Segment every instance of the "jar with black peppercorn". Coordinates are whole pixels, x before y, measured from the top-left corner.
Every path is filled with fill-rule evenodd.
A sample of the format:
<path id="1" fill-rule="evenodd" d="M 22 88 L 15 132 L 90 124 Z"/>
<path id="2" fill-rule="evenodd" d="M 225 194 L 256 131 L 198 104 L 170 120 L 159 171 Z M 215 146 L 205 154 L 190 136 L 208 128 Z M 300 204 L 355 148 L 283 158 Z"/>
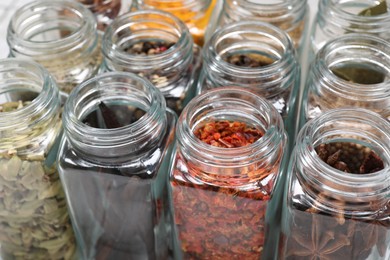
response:
<path id="1" fill-rule="evenodd" d="M 282 161 L 286 153 L 287 141 L 281 116 L 269 102 L 247 90 L 240 88 L 227 87 L 209 91 L 194 98 L 185 108 L 179 119 L 176 131 L 177 135 L 176 151 L 171 164 L 170 179 L 174 212 L 175 228 L 181 249 L 181 258 L 186 259 L 262 259 L 268 259 L 275 254 L 273 246 L 278 229 L 278 219 L 279 199 L 283 191 Z"/>
<path id="2" fill-rule="evenodd" d="M 204 47 L 203 54 L 203 65 L 197 88 L 198 93 L 223 86 L 239 86 L 251 91 L 265 98 L 272 103 L 282 117 L 286 128 L 290 136 L 294 136 L 296 117 L 296 112 L 297 102 L 300 80 L 300 67 L 295 55 L 295 51 L 291 40 L 285 32 L 270 24 L 258 21 L 245 21 L 230 24 L 216 32 Z"/>
<path id="3" fill-rule="evenodd" d="M 223 2 L 222 9 L 215 20 L 216 24 L 215 25 L 211 24 L 208 28 L 206 35 L 207 39 L 211 37 L 214 32 L 218 29 L 234 22 L 249 20 L 255 20 L 270 23 L 278 27 L 282 30 L 287 32 L 291 38 L 296 49 L 300 49 L 302 46 L 305 38 L 308 25 L 309 11 L 307 0 L 263 0 L 259 1 L 238 0 L 224 0 Z"/>
<path id="4" fill-rule="evenodd" d="M 171 248 L 171 216 L 168 204 L 168 166 L 172 145 L 176 116 L 174 112 L 166 109 L 164 98 L 159 90 L 148 81 L 134 74 L 122 72 L 112 72 L 99 75 L 79 85 L 70 95 L 65 105 L 63 115 L 64 133 L 58 157 L 60 177 L 64 187 L 82 259 L 168 259 Z"/>
<path id="5" fill-rule="evenodd" d="M 329 41 L 339 37 L 342 35 L 352 33 L 362 33 L 374 35 L 382 38 L 388 41 L 390 40 L 390 33 L 389 29 L 390 23 L 390 0 L 357 0 L 319 0 L 318 5 L 318 9 L 312 30 L 310 39 L 311 45 L 310 52 L 315 54 Z"/>
<path id="6" fill-rule="evenodd" d="M 125 14 L 116 18 L 112 24 L 107 28 L 103 38 L 103 47 L 104 61 L 102 65 L 102 71 L 125 71 L 135 73 L 150 80 L 164 95 L 169 108 L 173 109 L 178 114 L 180 114 L 185 105 L 195 94 L 196 82 L 200 71 L 201 61 L 200 48 L 194 44 L 191 36 L 185 24 L 171 14 L 166 12 L 154 10 L 138 11 Z"/>
<path id="7" fill-rule="evenodd" d="M 62 129 L 61 120 L 61 105 L 59 91 L 53 77 L 40 65 L 32 61 L 11 58 L 0 60 L 0 235 L 0 258 L 5 260 L 22 259 L 73 259 L 76 249 L 74 236 L 66 204 L 65 195 L 57 172 L 56 157 Z"/>
<path id="8" fill-rule="evenodd" d="M 279 259 L 298 259 L 302 260 L 311 259 L 379 260 L 385 260 L 390 259 L 390 123 L 378 114 L 374 112 L 360 108 L 341 108 L 331 110 L 308 122 L 301 130 L 296 142 L 288 170 L 285 198 L 283 203 L 282 230 Z"/>
<path id="9" fill-rule="evenodd" d="M 390 121 L 390 46 L 389 42 L 375 36 L 360 34 L 349 34 L 330 41 L 317 53 L 316 57 L 311 66 L 305 88 L 303 92 L 300 119 L 300 127 L 308 120 L 316 117 L 329 109 L 343 107 L 360 107 L 368 109 L 378 113 Z"/>
<path id="10" fill-rule="evenodd" d="M 177 17 L 186 24 L 190 32 L 193 37 L 194 41 L 197 45 L 202 46 L 204 42 L 204 35 L 214 9 L 218 1 L 219 0 L 190 0 L 192 1 L 184 0 L 134 0 L 135 7 L 139 10 L 162 10 L 170 13 Z"/>
<path id="11" fill-rule="evenodd" d="M 85 7 L 81 4 L 74 1 L 65 0 L 59 1 L 38 0 L 27 4 L 21 7 L 16 11 L 11 20 L 8 27 L 7 40 L 10 50 L 10 57 L 28 58 L 32 59 L 44 66 L 55 78 L 60 90 L 69 93 L 77 85 L 97 73 L 99 67 L 101 62 L 100 39 L 96 27 L 96 20 L 93 14 Z"/>

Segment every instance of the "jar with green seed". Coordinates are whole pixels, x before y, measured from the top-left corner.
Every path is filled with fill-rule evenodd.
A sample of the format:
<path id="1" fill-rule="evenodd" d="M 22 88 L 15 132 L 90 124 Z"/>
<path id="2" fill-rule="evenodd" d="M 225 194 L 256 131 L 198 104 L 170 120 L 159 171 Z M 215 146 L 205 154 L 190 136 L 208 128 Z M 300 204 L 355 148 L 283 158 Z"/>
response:
<path id="1" fill-rule="evenodd" d="M 258 21 L 245 21 L 230 24 L 216 32 L 204 47 L 203 54 L 203 65 L 197 88 L 198 93 L 211 89 L 227 86 L 235 86 L 244 88 L 251 91 L 256 94 L 265 98 L 272 103 L 284 120 L 285 126 L 290 136 L 294 135 L 296 116 L 296 101 L 299 87 L 300 77 L 300 67 L 295 55 L 295 51 L 291 40 L 285 32 L 270 24 Z"/>
<path id="2" fill-rule="evenodd" d="M 306 0 L 254 0 L 250 1 L 246 0 L 225 0 L 223 2 L 221 12 L 215 14 L 217 18 L 213 20 L 215 24 L 210 24 L 208 28 L 206 36 L 210 38 L 214 32 L 218 29 L 234 22 L 249 20 L 256 20 L 272 24 L 284 31 L 288 33 L 291 38 L 296 49 L 301 49 L 304 42 L 308 26 L 309 10 L 309 6 Z"/>
<path id="3" fill-rule="evenodd" d="M 296 144 L 290 160 L 288 170 L 286 191 L 284 195 L 284 200 L 282 219 L 282 231 L 279 247 L 279 259 L 299 259 L 303 260 L 316 259 L 374 260 L 385 260 L 390 259 L 390 123 L 377 113 L 361 108 L 339 108 L 330 110 L 310 121 L 302 128 L 296 140 Z"/>
<path id="4" fill-rule="evenodd" d="M 68 93 L 77 85 L 96 74 L 101 62 L 100 39 L 96 26 L 96 20 L 93 14 L 83 5 L 74 1 L 65 0 L 59 1 L 38 0 L 27 4 L 19 8 L 12 17 L 8 27 L 7 36 L 7 40 L 11 57 L 26 58 L 32 59 L 44 66 L 54 77 L 61 91 Z"/>
<path id="5" fill-rule="evenodd" d="M 104 61 L 102 65 L 102 71 L 123 71 L 135 73 L 151 81 L 163 94 L 166 100 L 167 106 L 179 114 L 195 93 L 196 82 L 200 71 L 201 61 L 200 48 L 194 44 L 188 29 L 183 22 L 171 14 L 163 11 L 153 10 L 138 11 L 125 14 L 116 18 L 106 31 L 103 38 L 103 49 Z"/>
<path id="6" fill-rule="evenodd" d="M 164 97 L 159 90 L 148 81 L 134 74 L 125 72 L 109 72 L 97 76 L 79 85 L 70 95 L 65 105 L 63 115 L 64 135 L 58 156 L 59 172 L 65 191 L 82 259 L 169 259 L 172 247 L 171 233 L 172 229 L 168 197 L 168 165 L 173 141 L 176 116 L 174 112 L 166 108 Z"/>
<path id="7" fill-rule="evenodd" d="M 311 53 L 316 53 L 329 41 L 345 34 L 354 33 L 362 33 L 374 35 L 382 38 L 386 40 L 390 40 L 390 32 L 389 28 L 390 24 L 390 0 L 319 0 L 318 5 L 318 9 L 312 30 L 310 39 Z"/>
<path id="8" fill-rule="evenodd" d="M 360 107 L 368 109 L 378 113 L 390 121 L 390 46 L 389 42 L 374 36 L 359 34 L 348 34 L 329 42 L 317 53 L 316 57 L 311 66 L 305 88 L 303 93 L 300 117 L 300 127 L 308 120 L 316 117 L 329 109 L 343 107 Z"/>
<path id="9" fill-rule="evenodd" d="M 61 105 L 59 92 L 52 76 L 42 67 L 34 62 L 17 59 L 5 59 L 0 61 L 0 235 L 0 258 L 5 260 L 10 259 L 72 259 L 75 253 L 75 241 L 67 210 L 65 196 L 60 181 L 56 165 L 56 157 L 58 149 L 58 142 L 61 132 Z"/>

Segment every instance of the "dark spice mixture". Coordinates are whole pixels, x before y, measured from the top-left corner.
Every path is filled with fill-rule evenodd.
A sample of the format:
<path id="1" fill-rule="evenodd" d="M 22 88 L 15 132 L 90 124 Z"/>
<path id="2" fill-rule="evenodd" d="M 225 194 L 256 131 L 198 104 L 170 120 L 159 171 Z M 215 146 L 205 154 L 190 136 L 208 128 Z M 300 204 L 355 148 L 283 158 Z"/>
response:
<path id="1" fill-rule="evenodd" d="M 263 55 L 251 53 L 246 53 L 248 54 L 234 54 L 229 56 L 224 60 L 231 64 L 236 66 L 254 68 L 266 66 L 271 64 L 275 61 L 274 60 L 270 58 Z"/>

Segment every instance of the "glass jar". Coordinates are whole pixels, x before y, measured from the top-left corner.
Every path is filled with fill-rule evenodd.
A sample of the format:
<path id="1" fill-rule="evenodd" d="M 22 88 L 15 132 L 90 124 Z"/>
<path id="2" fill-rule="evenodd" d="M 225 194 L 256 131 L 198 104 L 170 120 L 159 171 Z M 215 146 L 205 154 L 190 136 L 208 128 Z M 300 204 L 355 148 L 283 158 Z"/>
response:
<path id="1" fill-rule="evenodd" d="M 11 57 L 31 58 L 45 67 L 55 78 L 61 90 L 68 93 L 77 85 L 95 74 L 101 63 L 101 56 L 99 38 L 96 28 L 96 21 L 92 13 L 85 7 L 77 2 L 65 0 L 63 1 L 55 1 L 39 0 L 27 4 L 18 9 L 12 17 L 8 28 L 7 37 Z"/>
<path id="2" fill-rule="evenodd" d="M 193 37 L 196 44 L 202 46 L 204 42 L 204 34 L 214 8 L 218 0 L 190 0 L 192 1 L 184 0 L 136 0 L 135 4 L 137 9 L 142 10 L 159 9 L 171 13 L 177 17 L 185 23 L 189 29 Z"/>
<path id="3" fill-rule="evenodd" d="M 58 150 L 58 142 L 61 132 L 61 118 L 60 97 L 55 81 L 43 67 L 31 61 L 16 59 L 2 59 L 0 63 L 0 202 L 0 258 L 5 260 L 12 259 L 72 259 L 75 253 L 74 236 L 66 206 L 65 196 L 62 188 L 57 170 L 55 158 Z"/>
<path id="4" fill-rule="evenodd" d="M 216 21 L 216 25 L 211 25 L 206 34 L 209 39 L 215 31 L 215 30 L 231 23 L 251 19 L 270 23 L 287 32 L 293 41 L 295 48 L 299 49 L 304 42 L 308 24 L 309 12 L 309 7 L 306 0 L 256 0 L 224 0 L 221 12 L 220 12 Z"/>
<path id="5" fill-rule="evenodd" d="M 352 33 L 363 33 L 375 35 L 386 40 L 390 40 L 390 32 L 388 29 L 390 25 L 390 9 L 386 6 L 390 6 L 390 1 L 386 0 L 319 0 L 318 9 L 311 33 L 311 52 L 315 54 L 318 52 L 325 43 L 342 35 Z"/>
<path id="6" fill-rule="evenodd" d="M 196 83 L 201 65 L 200 48 L 194 44 L 189 32 L 184 23 L 169 13 L 157 10 L 148 10 L 146 11 L 137 11 L 125 14 L 115 19 L 113 23 L 107 29 L 103 39 L 103 49 L 104 61 L 102 65 L 102 71 L 125 71 L 135 73 L 150 80 L 164 95 L 168 106 L 180 115 L 183 108 L 195 94 Z"/>
<path id="7" fill-rule="evenodd" d="M 168 205 L 168 166 L 174 132 L 175 114 L 166 108 L 163 96 L 149 81 L 130 73 L 112 72 L 97 76 L 79 85 L 70 95 L 65 105 L 63 117 L 64 135 L 58 157 L 60 177 L 64 186 L 79 247 L 84 259 L 168 259 L 170 241 L 171 217 Z"/>
<path id="8" fill-rule="evenodd" d="M 278 219 L 277 210 L 282 189 L 283 177 L 281 173 L 282 159 L 285 154 L 287 142 L 282 119 L 274 107 L 264 99 L 244 89 L 231 87 L 212 90 L 194 98 L 186 107 L 180 117 L 176 130 L 177 136 L 176 151 L 173 155 L 173 160 L 170 175 L 175 221 L 175 227 L 181 246 L 183 259 L 257 259 L 274 255 L 272 238 L 277 232 L 277 223 L 271 222 Z"/>
<path id="9" fill-rule="evenodd" d="M 291 40 L 285 32 L 270 24 L 258 21 L 244 21 L 230 24 L 215 33 L 211 39 L 205 44 L 203 52 L 203 68 L 198 83 L 197 89 L 198 93 L 223 86 L 238 86 L 250 90 L 259 95 L 265 98 L 272 103 L 284 120 L 286 128 L 291 136 L 294 136 L 295 123 L 296 119 L 296 109 L 300 80 L 300 67 L 298 61 L 296 60 L 294 48 Z"/>
<path id="10" fill-rule="evenodd" d="M 110 24 L 115 17 L 117 17 L 121 10 L 123 0 L 76 0 L 81 3 L 85 6 L 92 12 L 94 13 L 96 18 L 97 18 L 98 24 L 97 26 L 98 30 L 104 31 L 106 27 Z M 130 2 L 130 7 L 126 7 L 129 11 L 131 7 L 131 3 Z"/>
<path id="11" fill-rule="evenodd" d="M 390 43 L 375 36 L 354 34 L 349 34 L 330 41 L 318 52 L 315 60 L 313 61 L 303 93 L 301 109 L 300 123 L 301 127 L 308 120 L 317 117 L 325 111 L 333 108 L 346 107 L 360 107 L 369 109 L 380 114 L 390 120 Z"/>
<path id="12" fill-rule="evenodd" d="M 358 260 L 364 259 L 381 260 L 390 259 L 390 124 L 377 114 L 371 111 L 359 108 L 342 108 L 331 110 L 308 122 L 300 132 L 290 163 L 287 178 L 288 184 L 283 207 L 281 253 L 279 259 L 335 259 Z"/>

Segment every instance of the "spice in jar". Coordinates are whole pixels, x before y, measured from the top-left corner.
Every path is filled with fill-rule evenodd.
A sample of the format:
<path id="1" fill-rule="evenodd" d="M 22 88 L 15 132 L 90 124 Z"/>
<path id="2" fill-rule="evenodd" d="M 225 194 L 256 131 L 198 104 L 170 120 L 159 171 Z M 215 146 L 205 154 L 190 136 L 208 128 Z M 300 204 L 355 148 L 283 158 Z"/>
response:
<path id="1" fill-rule="evenodd" d="M 77 0 L 84 5 L 93 13 L 94 13 L 97 19 L 98 23 L 98 30 L 100 30 L 104 31 L 105 29 L 108 25 L 119 13 L 121 8 L 122 3 L 122 0 Z"/>
<path id="2" fill-rule="evenodd" d="M 252 176 L 257 176 L 259 184 L 254 189 L 242 190 L 233 186 L 229 187 L 218 186 L 218 183 L 205 185 L 202 180 L 199 184 L 186 182 L 181 178 L 183 174 L 179 169 L 175 169 L 176 178 L 172 181 L 173 189 L 173 200 L 175 207 L 175 219 L 185 259 L 206 259 L 212 255 L 212 259 L 258 259 L 263 249 L 265 228 L 265 216 L 267 203 L 270 198 L 273 182 L 268 177 L 271 172 L 265 171 L 259 178 L 254 171 Z M 263 136 L 263 132 L 242 122 L 223 120 L 208 122 L 194 131 L 195 136 L 205 143 L 215 146 L 230 149 L 249 145 L 257 141 Z M 193 171 L 197 168 L 188 162 L 188 171 Z M 190 176 L 198 174 L 189 172 Z M 251 172 L 242 174 L 247 174 L 251 178 Z M 177 159 L 184 160 L 182 157 Z"/>
<path id="3" fill-rule="evenodd" d="M 71 259 L 75 253 L 75 244 L 73 232 L 68 215 L 65 197 L 55 164 L 48 165 L 47 161 L 50 156 L 39 149 L 39 145 L 31 144 L 31 148 L 35 148 L 36 152 L 30 152 L 26 154 L 20 154 L 15 148 L 5 149 L 0 149 L 0 231 L 1 259 Z M 31 100 L 20 100 L 0 104 L 0 114 L 10 112 L 21 109 L 30 104 Z M 2 137 L 0 144 L 14 141 Z M 35 129 L 40 132 L 43 129 Z"/>
<path id="4" fill-rule="evenodd" d="M 316 193 L 315 197 L 317 201 L 311 207 L 293 203 L 293 208 L 292 212 L 294 223 L 291 228 L 290 237 L 287 239 L 285 259 L 366 259 L 371 254 L 374 247 L 376 247 L 380 258 L 384 257 L 388 246 L 387 238 L 390 227 L 389 216 L 390 210 L 390 201 L 384 206 L 385 210 L 381 210 L 373 217 L 364 219 L 353 217 L 354 212 L 349 212 L 345 209 L 354 206 L 349 202 L 337 199 L 328 194 L 319 192 L 314 189 L 312 191 Z M 348 142 L 332 142 L 318 145 L 315 149 L 320 159 L 330 166 L 335 168 L 348 174 L 370 174 L 384 169 L 384 164 L 382 159 L 371 149 L 360 144 Z M 319 206 L 324 201 L 330 201 L 336 210 L 331 212 L 323 212 Z M 372 211 L 377 206 L 374 200 L 372 203 Z"/>
<path id="5" fill-rule="evenodd" d="M 386 0 L 383 0 L 379 2 L 379 4 L 365 9 L 359 12 L 358 16 L 373 16 L 385 14 L 387 13 L 387 5 Z"/>
<path id="6" fill-rule="evenodd" d="M 225 61 L 231 64 L 236 66 L 254 68 L 266 66 L 271 64 L 276 61 L 275 60 L 267 56 L 255 53 L 247 53 L 243 54 L 237 54 L 229 55 L 229 56 L 225 58 Z"/>
<path id="7" fill-rule="evenodd" d="M 334 74 L 340 78 L 347 81 L 354 83 L 363 84 L 378 84 L 384 82 L 386 77 L 387 72 L 382 72 L 380 68 L 373 67 L 373 64 L 369 64 L 359 63 L 347 62 L 349 63 L 342 63 L 335 66 L 329 68 L 332 72 Z"/>
<path id="8" fill-rule="evenodd" d="M 167 50 L 174 45 L 174 43 L 170 43 L 163 41 L 144 41 L 131 45 L 131 46 L 124 49 L 127 53 L 134 55 L 150 55 L 159 54 Z"/>

